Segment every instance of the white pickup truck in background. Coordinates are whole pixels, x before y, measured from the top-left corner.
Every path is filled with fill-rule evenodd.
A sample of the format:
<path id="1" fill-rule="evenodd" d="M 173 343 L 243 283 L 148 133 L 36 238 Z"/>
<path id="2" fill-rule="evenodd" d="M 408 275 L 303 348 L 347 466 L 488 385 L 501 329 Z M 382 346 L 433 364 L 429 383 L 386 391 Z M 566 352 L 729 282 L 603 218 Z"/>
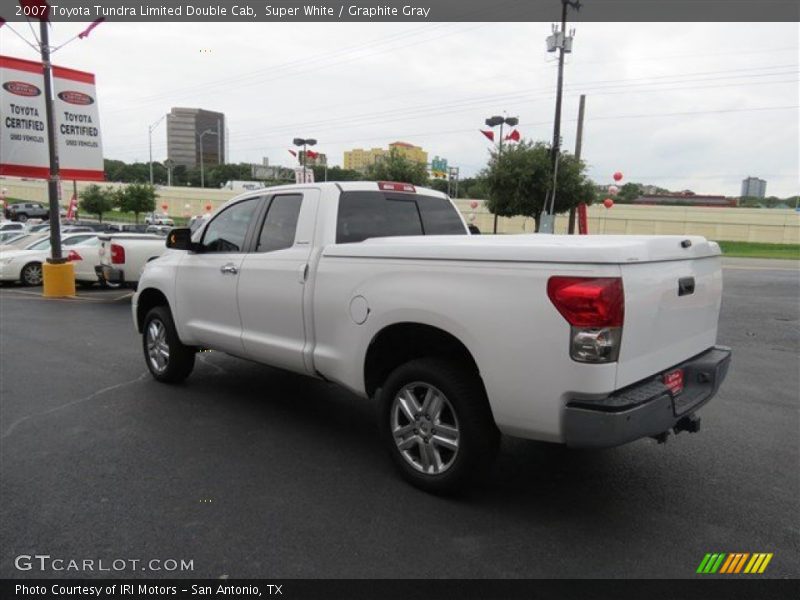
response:
<path id="1" fill-rule="evenodd" d="M 719 245 L 696 236 L 583 236 L 537 235 L 471 236 L 453 203 L 440 192 L 392 182 L 350 182 L 284 186 L 251 192 L 229 201 L 192 235 L 188 229 L 173 229 L 166 243 L 173 250 L 146 265 L 132 308 L 148 368 L 158 381 L 178 382 L 190 375 L 198 349 L 211 349 L 336 383 L 377 402 L 380 432 L 401 474 L 420 488 L 441 492 L 458 488 L 491 463 L 501 433 L 576 447 L 609 447 L 650 436 L 663 442 L 670 431 L 698 431 L 697 410 L 716 393 L 729 368 L 730 350 L 716 345 L 722 281 Z"/>
<path id="2" fill-rule="evenodd" d="M 165 237 L 154 234 L 124 233 L 108 233 L 97 235 L 101 245 L 99 251 L 100 263 L 95 269 L 99 282 L 109 284 L 136 287 L 141 273 L 147 263 L 157 258 L 167 251 Z"/>

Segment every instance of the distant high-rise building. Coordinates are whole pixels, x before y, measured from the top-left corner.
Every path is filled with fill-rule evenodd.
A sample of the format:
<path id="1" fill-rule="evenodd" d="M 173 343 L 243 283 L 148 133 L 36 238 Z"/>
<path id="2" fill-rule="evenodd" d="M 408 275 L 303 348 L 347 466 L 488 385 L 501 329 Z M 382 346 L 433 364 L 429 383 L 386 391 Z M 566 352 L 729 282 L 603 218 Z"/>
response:
<path id="1" fill-rule="evenodd" d="M 172 108 L 167 117 L 167 154 L 169 159 L 173 161 L 174 165 L 182 165 L 188 167 L 198 167 L 202 156 L 203 165 L 208 166 L 225 163 L 226 134 L 225 117 L 222 113 L 193 108 Z M 201 150 L 201 136 L 202 138 L 202 153 Z"/>
<path id="2" fill-rule="evenodd" d="M 766 186 L 767 182 L 765 180 L 755 177 L 748 177 L 742 181 L 741 192 L 741 197 L 746 197 L 765 198 L 766 192 Z"/>

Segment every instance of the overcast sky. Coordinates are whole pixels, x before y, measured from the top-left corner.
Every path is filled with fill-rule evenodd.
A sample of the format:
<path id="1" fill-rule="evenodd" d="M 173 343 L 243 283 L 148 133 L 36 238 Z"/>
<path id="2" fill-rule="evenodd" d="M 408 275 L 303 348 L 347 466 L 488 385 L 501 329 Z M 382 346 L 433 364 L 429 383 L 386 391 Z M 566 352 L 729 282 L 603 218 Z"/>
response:
<path id="1" fill-rule="evenodd" d="M 224 112 L 228 121 L 230 162 L 259 162 L 266 155 L 272 164 L 293 165 L 288 149 L 294 136 L 315 137 L 332 164 L 341 164 L 343 151 L 355 147 L 383 147 L 397 139 L 413 143 L 461 168 L 462 176 L 472 175 L 485 166 L 489 142 L 479 132 L 486 117 L 505 112 L 520 119 L 519 130 L 525 139 L 552 139 L 556 58 L 544 50 L 551 23 L 357 23 L 145 24 L 108 22 L 95 29 L 89 38 L 72 42 L 54 54 L 53 63 L 96 73 L 105 157 L 130 161 L 148 159 L 148 126 L 174 106 L 191 106 Z M 784 197 L 798 193 L 798 23 L 754 24 L 577 23 L 573 54 L 568 56 L 562 131 L 565 148 L 574 151 L 578 95 L 588 95 L 583 154 L 595 182 L 609 184 L 613 171 L 622 170 L 626 180 L 703 193 L 738 195 L 742 178 L 754 175 L 768 180 L 767 193 Z M 5 28 L 0 33 L 1 53 L 35 60 L 35 52 Z M 55 45 L 74 37 L 86 24 L 55 23 L 51 35 Z M 166 127 L 163 121 L 153 133 L 154 159 L 166 159 Z M 15 30 L 32 40 L 32 31 L 25 23 L 14 23 Z"/>

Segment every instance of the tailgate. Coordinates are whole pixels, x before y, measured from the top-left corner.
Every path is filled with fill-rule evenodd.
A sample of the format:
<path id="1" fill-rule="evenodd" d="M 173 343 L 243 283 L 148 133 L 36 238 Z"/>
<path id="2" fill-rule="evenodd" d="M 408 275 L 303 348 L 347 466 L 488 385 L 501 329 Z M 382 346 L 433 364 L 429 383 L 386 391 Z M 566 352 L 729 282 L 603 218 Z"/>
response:
<path id="1" fill-rule="evenodd" d="M 110 247 L 112 242 L 110 238 L 104 238 L 100 237 L 100 247 L 98 251 L 99 256 L 101 265 L 111 266 L 111 256 Z"/>
<path id="2" fill-rule="evenodd" d="M 661 372 L 714 346 L 716 341 L 722 289 L 721 260 L 719 256 L 700 258 L 621 265 L 625 298 L 625 312 L 623 334 L 618 365 L 616 387 L 621 388 Z"/>

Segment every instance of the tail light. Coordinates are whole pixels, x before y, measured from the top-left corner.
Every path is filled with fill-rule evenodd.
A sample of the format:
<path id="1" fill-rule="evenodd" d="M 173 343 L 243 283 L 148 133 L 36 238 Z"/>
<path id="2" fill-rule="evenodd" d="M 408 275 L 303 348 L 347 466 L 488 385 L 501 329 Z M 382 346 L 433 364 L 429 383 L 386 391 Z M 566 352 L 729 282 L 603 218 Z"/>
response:
<path id="1" fill-rule="evenodd" d="M 570 357 L 578 362 L 599 363 L 615 362 L 618 358 L 624 318 L 624 293 L 621 278 L 597 278 L 556 276 L 549 279 L 547 289 L 548 297 L 559 312 L 571 326 L 570 347 Z"/>
<path id="2" fill-rule="evenodd" d="M 116 244 L 112 243 L 110 247 L 111 259 L 111 264 L 123 264 L 125 261 L 125 250 L 123 246 Z"/>
<path id="3" fill-rule="evenodd" d="M 67 259 L 69 261 L 81 261 L 83 260 L 81 256 L 78 252 L 74 250 L 70 250 L 68 254 Z"/>

